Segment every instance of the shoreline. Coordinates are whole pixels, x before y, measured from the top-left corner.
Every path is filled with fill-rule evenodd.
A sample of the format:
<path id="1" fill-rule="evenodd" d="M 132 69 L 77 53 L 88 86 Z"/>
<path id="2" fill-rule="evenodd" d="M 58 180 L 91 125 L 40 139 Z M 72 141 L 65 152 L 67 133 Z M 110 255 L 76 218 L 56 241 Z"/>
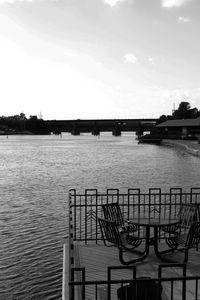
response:
<path id="1" fill-rule="evenodd" d="M 162 141 L 162 145 L 171 146 L 179 147 L 179 148 L 183 149 L 188 153 L 195 156 L 200 157 L 200 144 L 198 144 L 198 141 L 184 140 L 177 140 L 163 139 Z"/>

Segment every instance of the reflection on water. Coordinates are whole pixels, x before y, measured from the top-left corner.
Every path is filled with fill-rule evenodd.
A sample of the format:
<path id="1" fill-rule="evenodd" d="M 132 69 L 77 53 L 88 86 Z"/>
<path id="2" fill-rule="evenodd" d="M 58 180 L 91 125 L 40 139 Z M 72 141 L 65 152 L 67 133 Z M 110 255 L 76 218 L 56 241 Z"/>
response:
<path id="1" fill-rule="evenodd" d="M 139 187 L 143 192 L 152 187 L 161 187 L 164 191 L 168 191 L 170 187 L 181 187 L 185 190 L 199 186 L 200 170 L 200 159 L 176 149 L 153 145 L 138 144 L 133 134 L 125 134 L 120 137 L 114 137 L 109 133 L 103 133 L 100 138 L 87 134 L 79 136 L 72 136 L 64 133 L 61 138 L 57 136 L 10 136 L 7 140 L 5 136 L 0 136 L 0 197 L 1 201 L 0 216 L 0 232 L 1 236 L 0 251 L 0 300 L 18 299 L 22 300 L 35 299 L 61 299 L 62 259 L 62 248 L 63 238 L 67 236 L 67 213 L 68 191 L 71 187 L 80 191 L 86 188 L 97 188 L 103 192 L 108 188 L 120 188 L 122 192 L 129 188 Z"/>

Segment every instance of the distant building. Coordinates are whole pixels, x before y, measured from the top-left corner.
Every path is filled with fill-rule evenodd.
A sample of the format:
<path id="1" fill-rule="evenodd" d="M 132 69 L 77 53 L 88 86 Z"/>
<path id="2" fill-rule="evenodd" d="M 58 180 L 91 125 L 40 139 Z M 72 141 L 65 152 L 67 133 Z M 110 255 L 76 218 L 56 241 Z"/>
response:
<path id="1" fill-rule="evenodd" d="M 168 120 L 166 121 L 157 125 L 156 128 L 160 130 L 161 132 L 170 134 L 179 134 L 183 137 L 194 134 L 195 135 L 199 136 L 200 134 L 200 117 L 193 119 L 186 119 Z"/>

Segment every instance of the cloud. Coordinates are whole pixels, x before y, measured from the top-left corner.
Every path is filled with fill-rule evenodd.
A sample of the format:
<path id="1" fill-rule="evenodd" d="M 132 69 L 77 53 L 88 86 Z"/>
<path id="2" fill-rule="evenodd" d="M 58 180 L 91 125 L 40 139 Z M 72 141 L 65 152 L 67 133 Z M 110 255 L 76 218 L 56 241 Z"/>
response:
<path id="1" fill-rule="evenodd" d="M 137 62 L 137 58 L 134 54 L 130 53 L 128 53 L 124 55 L 124 59 L 126 63 L 130 63 L 135 64 Z"/>
<path id="2" fill-rule="evenodd" d="M 153 58 L 151 56 L 150 58 L 149 56 L 148 61 L 151 65 L 154 65 L 155 63 Z"/>
<path id="3" fill-rule="evenodd" d="M 180 17 L 179 16 L 178 21 L 182 23 L 187 23 L 191 22 L 191 19 L 187 17 Z"/>
<path id="4" fill-rule="evenodd" d="M 111 6 L 112 7 L 113 7 L 124 2 L 126 2 L 130 4 L 131 4 L 135 1 L 133 0 L 104 0 L 104 4 L 105 3 Z"/>
<path id="5" fill-rule="evenodd" d="M 73 52 L 65 51 L 64 54 L 66 56 L 72 57 L 76 57 L 79 55 L 75 52 Z"/>
<path id="6" fill-rule="evenodd" d="M 16 2 L 32 2 L 32 0 L 0 0 L 0 6 L 2 4 L 6 4 L 7 3 L 12 4 Z"/>
<path id="7" fill-rule="evenodd" d="M 161 0 L 162 2 L 162 7 L 169 8 L 175 7 L 179 7 L 187 3 L 188 2 L 192 1 L 190 0 Z"/>

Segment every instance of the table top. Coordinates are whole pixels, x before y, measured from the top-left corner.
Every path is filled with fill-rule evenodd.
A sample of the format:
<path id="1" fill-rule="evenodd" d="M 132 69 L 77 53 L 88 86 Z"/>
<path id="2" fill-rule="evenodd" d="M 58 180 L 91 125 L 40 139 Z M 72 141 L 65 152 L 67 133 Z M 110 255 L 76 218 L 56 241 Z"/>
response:
<path id="1" fill-rule="evenodd" d="M 130 223 L 142 226 L 155 227 L 161 227 L 173 225 L 177 224 L 181 221 L 178 219 L 173 219 L 159 218 L 151 218 L 153 217 L 147 218 L 140 218 L 137 217 L 133 219 L 128 219 L 127 222 Z"/>

